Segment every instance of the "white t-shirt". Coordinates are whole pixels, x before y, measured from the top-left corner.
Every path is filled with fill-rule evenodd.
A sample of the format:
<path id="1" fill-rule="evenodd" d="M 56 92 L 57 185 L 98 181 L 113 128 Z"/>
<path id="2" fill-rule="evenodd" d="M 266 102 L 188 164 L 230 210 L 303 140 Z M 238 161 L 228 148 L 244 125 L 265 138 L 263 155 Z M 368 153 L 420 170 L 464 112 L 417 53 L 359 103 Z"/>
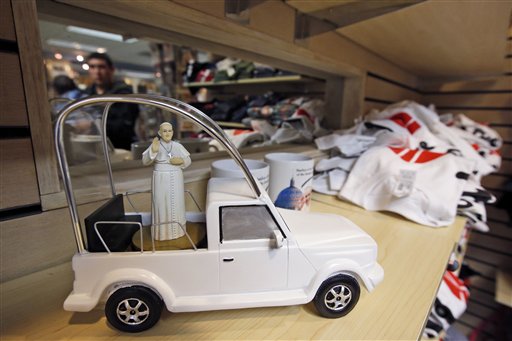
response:
<path id="1" fill-rule="evenodd" d="M 380 112 L 371 115 L 366 118 L 374 124 L 384 126 L 396 133 L 406 134 L 408 133 L 414 138 L 409 148 L 419 148 L 444 153 L 450 150 L 457 150 L 465 157 L 475 161 L 475 168 L 477 179 L 484 175 L 489 174 L 495 170 L 494 165 L 489 165 L 489 162 L 472 147 L 468 139 L 462 136 L 466 133 L 458 128 L 453 127 L 449 127 L 442 122 L 436 112 L 422 105 L 409 101 L 405 101 L 393 105 Z M 478 124 L 470 120 L 463 120 L 458 114 L 456 122 L 463 122 L 470 127 L 470 123 Z M 485 131 L 488 136 L 493 136 L 492 129 L 488 128 Z"/>
<path id="2" fill-rule="evenodd" d="M 350 173 L 338 196 L 352 202 L 369 210 L 382 210 L 394 212 L 418 223 L 434 227 L 445 226 L 453 223 L 456 215 L 458 202 L 464 188 L 465 183 L 474 166 L 473 161 L 461 158 L 449 153 L 445 154 L 422 150 L 378 146 L 371 148 L 359 158 Z"/>

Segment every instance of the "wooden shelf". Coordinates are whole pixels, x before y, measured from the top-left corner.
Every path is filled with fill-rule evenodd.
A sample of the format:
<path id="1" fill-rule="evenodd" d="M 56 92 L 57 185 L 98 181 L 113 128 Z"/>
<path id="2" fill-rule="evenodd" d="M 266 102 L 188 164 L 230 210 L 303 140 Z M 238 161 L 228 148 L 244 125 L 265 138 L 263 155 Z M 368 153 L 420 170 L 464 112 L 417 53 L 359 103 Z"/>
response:
<path id="1" fill-rule="evenodd" d="M 496 274 L 496 295 L 495 300 L 500 303 L 509 307 L 512 307 L 512 272 L 507 272 L 499 268 Z"/>
<path id="2" fill-rule="evenodd" d="M 420 337 L 451 252 L 461 233 L 466 219 L 458 217 L 452 226 L 441 228 L 431 228 L 407 221 L 395 214 L 370 212 L 332 197 L 314 193 L 312 211 L 341 214 L 355 222 L 378 242 L 378 260 L 385 270 L 385 279 L 370 295 L 363 288 L 359 302 L 351 313 L 341 319 L 326 319 L 318 316 L 311 304 L 296 306 L 172 314 L 164 311 L 162 318 L 155 327 L 139 336 L 161 338 L 165 335 L 165 340 L 267 340 L 298 339 L 317 340 L 334 339 L 339 340 L 416 339 Z M 4 283 L 0 286 L 2 323 L 1 332 L 3 341 L 26 339 L 33 340 L 49 339 L 84 340 L 133 340 L 135 336 L 119 332 L 108 326 L 101 307 L 88 313 L 72 313 L 62 310 L 62 303 L 72 287 L 73 275 L 70 262 L 52 268 Z"/>
<path id="3" fill-rule="evenodd" d="M 234 129 L 251 130 L 252 128 L 242 123 L 234 122 L 216 121 L 216 122 L 220 127 L 228 129 Z"/>
<path id="4" fill-rule="evenodd" d="M 251 78 L 235 80 L 215 82 L 192 82 L 183 84 L 184 87 L 216 87 L 234 85 L 241 85 L 260 84 L 275 83 L 298 82 L 302 82 L 302 83 L 315 81 L 314 79 L 306 77 L 299 75 L 290 75 L 288 76 L 267 77 L 257 78 Z"/>

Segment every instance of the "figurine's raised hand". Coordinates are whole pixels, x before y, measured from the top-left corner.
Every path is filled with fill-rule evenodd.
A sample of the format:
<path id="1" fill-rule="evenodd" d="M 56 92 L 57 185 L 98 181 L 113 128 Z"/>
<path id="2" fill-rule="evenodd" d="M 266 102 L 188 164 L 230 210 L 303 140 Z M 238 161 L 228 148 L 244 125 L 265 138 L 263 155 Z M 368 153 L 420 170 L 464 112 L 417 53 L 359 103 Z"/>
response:
<path id="1" fill-rule="evenodd" d="M 159 137 L 155 137 L 152 142 L 151 149 L 152 152 L 154 153 L 158 153 L 160 144 L 160 142 L 158 138 Z"/>

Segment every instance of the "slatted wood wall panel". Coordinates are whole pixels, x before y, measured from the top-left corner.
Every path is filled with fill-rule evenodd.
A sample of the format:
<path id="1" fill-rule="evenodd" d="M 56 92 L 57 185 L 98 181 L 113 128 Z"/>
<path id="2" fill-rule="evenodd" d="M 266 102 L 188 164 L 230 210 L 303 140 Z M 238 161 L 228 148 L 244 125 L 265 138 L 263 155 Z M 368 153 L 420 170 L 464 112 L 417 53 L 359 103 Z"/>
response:
<path id="1" fill-rule="evenodd" d="M 417 89 L 390 78 L 385 77 L 368 71 L 365 85 L 364 114 L 373 109 L 382 110 L 390 104 L 405 100 L 413 100 L 419 102 L 422 100 L 422 95 Z"/>
<path id="2" fill-rule="evenodd" d="M 28 126 L 28 121 L 22 80 L 20 76 L 21 72 L 20 63 L 18 54 L 12 51 L 6 52 L 0 51 L 0 68 L 1 72 L 0 83 L 0 103 L 2 103 L 0 110 L 0 126 L 11 127 Z"/>
<path id="3" fill-rule="evenodd" d="M 498 132 L 505 142 L 501 151 L 503 158 L 504 167 L 496 173 L 486 177 L 482 180 L 482 184 L 489 189 L 498 197 L 503 196 L 503 188 L 506 182 L 511 179 L 510 164 L 512 160 L 512 76 L 503 76 L 505 77 L 496 78 L 494 82 L 491 80 L 476 82 L 478 84 L 459 83 L 444 86 L 442 91 L 434 92 L 427 92 L 423 99 L 424 103 L 434 103 L 440 113 L 463 113 L 471 119 L 487 124 Z M 479 91 L 476 86 L 482 86 Z"/>
<path id="4" fill-rule="evenodd" d="M 11 0 L 12 12 L 16 35 L 20 61 L 26 106 L 31 129 L 30 134 L 34 151 L 34 159 L 36 167 L 40 195 L 60 192 L 60 186 L 57 168 L 57 160 L 54 145 L 50 137 L 53 136 L 49 102 L 45 79 L 45 68 L 43 64 L 42 48 L 39 31 L 37 9 L 35 0 L 27 0 L 21 1 Z"/>
<path id="5" fill-rule="evenodd" d="M 461 112 L 473 120 L 487 124 L 494 129 L 502 136 L 504 143 L 501 153 L 503 160 L 502 165 L 499 171 L 482 179 L 483 186 L 501 199 L 505 192 L 505 184 L 512 182 L 512 74 L 507 74 L 503 76 L 472 82 L 456 82 L 434 87 L 424 88 L 423 104 L 433 103 L 440 113 L 457 113 Z M 500 310 L 504 307 L 495 301 L 495 281 L 497 270 L 501 268 L 510 268 L 512 261 L 512 224 L 504 206 L 494 205 L 487 206 L 488 224 L 491 232 L 485 233 L 473 231 L 468 244 L 465 262 L 482 275 L 472 278 L 470 285 L 471 294 L 467 310 L 455 325 L 459 330 L 468 335 L 480 328 L 480 336 L 497 339 L 496 335 L 499 324 L 494 319 L 502 315 Z"/>
<path id="6" fill-rule="evenodd" d="M 14 26 L 12 12 L 11 1 L 0 1 L 0 39 L 3 39 L 11 41 L 15 41 L 16 39 Z"/>
<path id="7" fill-rule="evenodd" d="M 1 193 L 0 200 L 0 221 L 7 215 L 16 214 L 21 211 L 40 211 L 40 197 L 34 158 L 33 147 L 30 135 L 28 116 L 19 55 L 18 42 L 15 31 L 11 1 L 1 1 L 0 10 L 0 122 L 0 189 Z"/>
<path id="8" fill-rule="evenodd" d="M 40 201 L 35 167 L 33 157 L 31 142 L 29 138 L 24 138 L 20 139 L 0 139 L 0 189 L 2 194 L 0 196 L 0 209 L 6 210 L 17 207 L 25 207 L 28 205 L 37 205 Z"/>

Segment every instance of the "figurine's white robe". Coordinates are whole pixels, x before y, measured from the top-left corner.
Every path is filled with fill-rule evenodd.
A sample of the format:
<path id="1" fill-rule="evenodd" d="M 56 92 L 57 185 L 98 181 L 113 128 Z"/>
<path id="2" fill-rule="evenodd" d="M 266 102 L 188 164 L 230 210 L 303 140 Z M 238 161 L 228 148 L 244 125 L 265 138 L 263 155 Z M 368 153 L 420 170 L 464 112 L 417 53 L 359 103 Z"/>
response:
<path id="1" fill-rule="evenodd" d="M 143 154 L 142 160 L 144 165 L 148 165 L 154 163 L 154 168 L 152 182 L 152 226 L 154 235 L 156 240 L 164 240 L 175 239 L 183 236 L 186 222 L 185 211 L 184 184 L 182 169 L 188 167 L 191 162 L 189 153 L 182 145 L 174 141 L 167 143 L 161 139 L 158 153 L 153 153 L 150 146 Z M 170 164 L 170 157 L 179 157 L 183 159 L 184 163 L 178 166 Z"/>

